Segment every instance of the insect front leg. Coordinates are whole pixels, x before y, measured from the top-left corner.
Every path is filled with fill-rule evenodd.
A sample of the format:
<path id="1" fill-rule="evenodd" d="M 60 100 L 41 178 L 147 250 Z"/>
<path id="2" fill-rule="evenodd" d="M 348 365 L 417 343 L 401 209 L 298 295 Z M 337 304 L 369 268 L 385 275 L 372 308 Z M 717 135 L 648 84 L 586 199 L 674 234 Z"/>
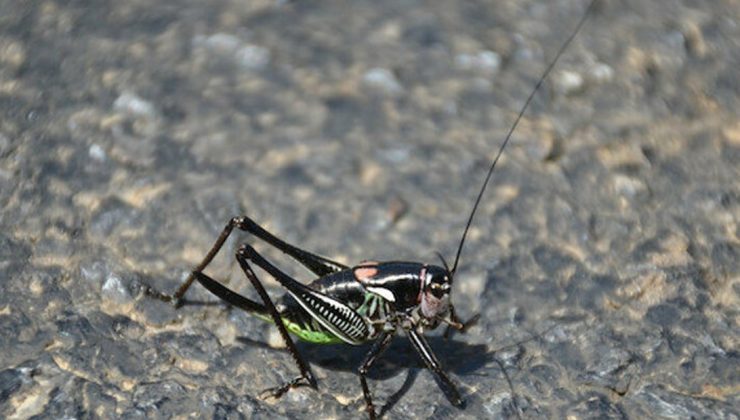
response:
<path id="1" fill-rule="evenodd" d="M 264 302 L 264 305 L 283 339 L 290 354 L 299 368 L 301 375 L 295 378 L 291 381 L 280 386 L 263 391 L 263 394 L 267 393 L 276 398 L 280 397 L 291 388 L 304 385 L 317 389 L 317 384 L 308 364 L 303 359 L 294 344 L 274 304 L 256 275 L 251 268 L 248 262 L 248 258 L 245 254 L 245 248 L 248 246 L 242 245 L 237 252 L 236 257 L 242 269 L 247 277 L 253 285 Z"/>
<path id="2" fill-rule="evenodd" d="M 459 408 L 464 408 L 464 402 L 459 392 L 456 387 L 444 371 L 440 363 L 437 359 L 423 335 L 417 332 L 414 328 L 406 329 L 406 331 L 413 346 L 427 367 L 432 373 L 441 389 L 449 401 L 455 406 Z"/>
<path id="3" fill-rule="evenodd" d="M 464 333 L 471 327 L 477 323 L 480 318 L 480 314 L 477 314 L 470 318 L 466 321 L 462 322 L 457 316 L 453 306 L 451 303 L 449 307 L 450 315 L 449 320 L 441 319 L 448 324 L 443 335 L 444 338 L 446 339 L 450 338 L 451 334 L 454 330 Z"/>
<path id="4" fill-rule="evenodd" d="M 366 376 L 370 368 L 380 355 L 385 351 L 392 340 L 393 334 L 384 331 L 375 342 L 366 356 L 362 364 L 358 370 L 359 374 L 367 411 L 370 419 L 375 419 L 376 417 L 374 406 L 372 402 L 372 396 L 367 383 Z"/>

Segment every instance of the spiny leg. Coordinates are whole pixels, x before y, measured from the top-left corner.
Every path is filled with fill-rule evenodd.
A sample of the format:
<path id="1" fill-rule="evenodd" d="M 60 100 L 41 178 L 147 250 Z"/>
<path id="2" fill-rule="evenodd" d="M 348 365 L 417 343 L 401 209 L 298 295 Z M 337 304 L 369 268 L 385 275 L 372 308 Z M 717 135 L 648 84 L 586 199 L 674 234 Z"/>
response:
<path id="1" fill-rule="evenodd" d="M 264 229 L 247 216 L 231 218 L 209 251 L 200 263 L 195 268 L 173 295 L 168 295 L 149 288 L 145 292 L 150 296 L 166 302 L 172 302 L 179 306 L 182 298 L 195 280 L 196 273 L 203 272 L 220 250 L 232 232 L 234 228 L 247 232 L 264 241 L 287 254 L 317 275 L 322 276 L 348 268 L 339 263 L 298 248 L 279 239 Z"/>
<path id="2" fill-rule="evenodd" d="M 342 264 L 304 250 L 283 241 L 264 229 L 248 217 L 245 216 L 237 218 L 237 227 L 251 234 L 268 243 L 279 250 L 285 253 L 303 265 L 313 273 L 320 277 L 349 268 Z"/>
<path id="3" fill-rule="evenodd" d="M 366 376 L 370 368 L 380 355 L 385 351 L 392 340 L 393 335 L 389 333 L 383 332 L 380 336 L 374 343 L 364 360 L 358 371 L 359 374 L 367 411 L 371 420 L 376 418 L 375 410 L 372 401 L 372 396 L 367 383 Z"/>
<path id="4" fill-rule="evenodd" d="M 289 336 L 275 307 L 268 295 L 246 260 L 242 255 L 237 254 L 237 259 L 246 275 L 266 304 L 262 305 L 247 298 L 233 291 L 201 272 L 194 272 L 195 279 L 208 290 L 223 300 L 239 308 L 249 312 L 270 316 L 278 328 L 292 357 L 293 357 L 302 375 L 281 386 L 269 389 L 262 393 L 268 392 L 274 397 L 278 398 L 291 388 L 306 384 L 301 382 L 306 381 L 309 386 L 316 388 L 316 382 L 307 364 L 303 361 Z"/>
<path id="5" fill-rule="evenodd" d="M 170 299 L 176 306 L 180 306 L 181 300 L 195 279 L 195 273 L 202 272 L 210 263 L 220 250 L 227 239 L 230 235 L 236 225 L 235 220 L 237 218 L 232 218 L 227 224 L 211 248 L 203 259 L 193 271 L 192 271 Z"/>
<path id="6" fill-rule="evenodd" d="M 248 263 L 247 258 L 243 253 L 243 246 L 237 251 L 236 258 L 245 274 L 255 288 L 262 299 L 269 315 L 272 319 L 285 343 L 290 354 L 299 368 L 301 375 L 289 382 L 277 387 L 265 390 L 262 394 L 269 393 L 272 397 L 277 398 L 281 397 L 285 392 L 294 387 L 305 385 L 311 386 L 312 388 L 317 389 L 317 384 L 308 364 L 303 360 L 293 342 L 280 316 L 271 299 Z"/>
<path id="7" fill-rule="evenodd" d="M 456 387 L 449 378 L 445 372 L 423 336 L 413 329 L 408 329 L 407 333 L 413 346 L 427 367 L 432 373 L 448 400 L 455 406 L 461 408 L 465 405 L 461 397 Z"/>
<path id="8" fill-rule="evenodd" d="M 270 316 L 274 320 L 273 312 L 269 308 L 251 300 L 227 288 L 203 273 L 196 272 L 195 275 L 196 280 L 207 289 L 221 299 L 243 310 L 253 313 Z M 316 383 L 309 368 L 300 358 L 295 347 L 290 339 L 285 340 L 286 336 L 283 332 L 284 327 L 282 323 L 276 323 L 287 346 L 290 352 L 300 369 L 302 374 L 290 382 L 278 387 L 273 388 L 263 391 L 263 393 L 268 392 L 274 397 L 279 398 L 292 387 L 303 385 L 301 381 L 307 381 L 310 386 L 316 389 Z M 254 274 L 248 265 L 245 271 L 250 279 Z"/>
<path id="9" fill-rule="evenodd" d="M 185 280 L 173 295 L 169 295 L 155 290 L 150 287 L 144 292 L 150 296 L 165 302 L 174 303 L 176 307 L 181 306 L 183 297 L 192 284 L 196 279 L 197 273 L 201 273 L 210 263 L 220 250 L 227 239 L 233 230 L 237 225 L 237 217 L 230 220 L 224 228 L 209 251 L 203 259 L 188 276 Z"/>

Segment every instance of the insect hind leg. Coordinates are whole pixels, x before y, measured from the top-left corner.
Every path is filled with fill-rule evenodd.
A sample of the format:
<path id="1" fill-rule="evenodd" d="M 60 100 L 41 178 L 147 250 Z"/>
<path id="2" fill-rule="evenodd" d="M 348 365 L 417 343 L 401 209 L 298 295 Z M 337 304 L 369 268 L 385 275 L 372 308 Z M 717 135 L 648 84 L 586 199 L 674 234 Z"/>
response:
<path id="1" fill-rule="evenodd" d="M 194 275 L 197 281 L 213 294 L 228 303 L 245 311 L 265 316 L 270 316 L 267 307 L 251 300 L 231 290 L 202 272 L 194 272 Z"/>
<path id="2" fill-rule="evenodd" d="M 233 219 L 230 223 L 235 223 L 238 228 L 251 234 L 276 248 L 289 256 L 304 266 L 318 276 L 323 276 L 346 269 L 347 267 L 339 263 L 297 247 L 286 242 L 278 238 L 263 228 L 251 219 L 245 216 Z"/>
<path id="3" fill-rule="evenodd" d="M 347 343 L 355 345 L 365 342 L 370 335 L 370 330 L 365 320 L 353 309 L 346 304 L 306 285 L 297 281 L 282 271 L 259 254 L 252 246 L 246 244 L 239 248 L 238 254 L 254 263 L 266 272 L 287 289 L 289 293 L 307 313 L 335 337 Z"/>
<path id="4" fill-rule="evenodd" d="M 251 234 L 288 255 L 317 275 L 322 276 L 348 268 L 339 263 L 304 250 L 288 243 L 278 238 L 260 226 L 250 218 L 246 216 L 240 216 L 231 218 L 204 258 L 189 275 L 172 296 L 147 287 L 146 294 L 162 301 L 174 303 L 176 307 L 181 306 L 183 297 L 196 279 L 196 273 L 203 272 L 215 257 L 235 228 Z"/>
<path id="5" fill-rule="evenodd" d="M 289 353 L 294 360 L 300 371 L 301 375 L 286 383 L 277 387 L 268 389 L 262 392 L 261 395 L 266 394 L 275 398 L 280 397 L 292 388 L 300 386 L 309 386 L 317 390 L 317 382 L 309 366 L 302 358 L 291 338 L 284 324 L 280 315 L 271 299 L 249 264 L 248 257 L 245 253 L 246 245 L 242 245 L 236 253 L 236 258 L 240 265 L 246 276 L 255 288 L 263 301 L 267 313 L 273 321 L 285 343 Z"/>
<path id="6" fill-rule="evenodd" d="M 275 318 L 272 313 L 277 313 L 276 308 L 272 305 L 274 311 L 269 309 L 267 305 L 261 305 L 229 289 L 208 276 L 200 272 L 195 272 L 194 275 L 197 281 L 212 293 L 221 299 L 243 310 L 265 316 L 269 316 L 274 322 Z M 292 341 L 288 339 L 286 343 L 301 371 L 302 375 L 283 385 L 263 391 L 262 394 L 268 394 L 273 397 L 278 398 L 291 388 L 303 385 L 307 385 L 316 388 L 316 382 L 311 372 L 302 360 L 297 355 L 297 351 L 293 345 Z M 255 275 L 247 265 L 247 277 Z M 276 323 L 279 329 L 284 329 L 282 322 Z M 285 338 L 282 331 L 281 334 Z"/>

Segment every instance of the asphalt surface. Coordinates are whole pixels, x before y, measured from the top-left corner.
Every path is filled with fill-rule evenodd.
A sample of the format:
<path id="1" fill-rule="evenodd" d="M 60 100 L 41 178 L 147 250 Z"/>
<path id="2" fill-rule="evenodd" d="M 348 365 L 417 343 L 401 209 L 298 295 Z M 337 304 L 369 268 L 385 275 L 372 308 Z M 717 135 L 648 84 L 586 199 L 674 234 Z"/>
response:
<path id="1" fill-rule="evenodd" d="M 260 398 L 261 391 L 290 379 L 298 372 L 272 326 L 220 302 L 197 284 L 187 293 L 187 305 L 177 310 L 144 294 L 146 287 L 171 293 L 205 254 L 229 218 L 245 213 L 285 240 L 349 265 L 367 259 L 437 262 L 436 250 L 452 260 L 468 213 L 488 165 L 532 87 L 585 10 L 585 1 L 348 2 L 228 1 L 0 1 L 0 418 L 359 418 L 365 407 L 356 370 L 369 347 L 298 345 L 319 379 L 319 389 L 297 388 L 278 400 Z M 465 410 L 452 407 L 401 334 L 372 370 L 370 384 L 384 418 L 738 418 L 740 414 L 739 310 L 740 278 L 740 9 L 736 1 L 601 1 L 532 103 L 499 164 L 471 229 L 452 297 L 462 317 L 482 314 L 478 326 L 449 340 L 429 332 L 430 343 L 466 398 Z M 207 273 L 249 296 L 255 296 L 232 256 L 237 245 L 254 239 L 235 234 Z M 313 278 L 279 253 L 257 244 L 260 251 L 303 282 Z M 271 295 L 282 294 L 277 284 L 261 274 Z"/>

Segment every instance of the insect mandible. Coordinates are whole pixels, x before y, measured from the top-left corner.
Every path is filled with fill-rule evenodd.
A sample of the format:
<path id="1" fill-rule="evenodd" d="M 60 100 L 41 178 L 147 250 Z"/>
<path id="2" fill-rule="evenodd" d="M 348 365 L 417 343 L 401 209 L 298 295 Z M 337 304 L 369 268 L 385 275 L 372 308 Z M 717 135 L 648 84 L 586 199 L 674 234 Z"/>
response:
<path id="1" fill-rule="evenodd" d="M 396 331 L 403 331 L 426 366 L 431 371 L 448 400 L 456 407 L 462 407 L 464 403 L 459 391 L 447 374 L 424 337 L 423 331 L 434 329 L 442 323 L 447 325 L 446 335 L 452 329 L 464 331 L 478 319 L 477 315 L 463 323 L 457 316 L 450 298 L 453 282 L 467 234 L 497 163 L 533 97 L 582 26 L 597 0 L 592 0 L 575 28 L 544 71 L 523 105 L 493 160 L 475 200 L 460 239 L 452 268 L 441 257 L 442 265 L 400 261 L 365 261 L 350 267 L 291 245 L 275 236 L 246 216 L 231 218 L 207 254 L 172 296 L 149 290 L 150 296 L 178 304 L 195 280 L 216 296 L 232 305 L 275 324 L 301 374 L 285 384 L 266 390 L 269 395 L 278 398 L 294 387 L 303 386 L 317 387 L 316 378 L 291 339 L 290 333 L 305 341 L 320 344 L 344 343 L 354 345 L 373 343 L 358 370 L 367 412 L 371 419 L 377 417 L 367 381 L 368 370 L 389 345 Z M 260 296 L 262 303 L 244 297 L 205 274 L 204 270 L 212 261 L 234 229 L 246 232 L 283 252 L 315 274 L 317 278 L 309 284 L 298 282 L 267 260 L 249 244 L 241 244 L 236 253 L 236 258 L 241 268 Z M 275 305 L 253 270 L 251 264 L 257 265 L 287 289 L 287 295 L 279 305 Z"/>

